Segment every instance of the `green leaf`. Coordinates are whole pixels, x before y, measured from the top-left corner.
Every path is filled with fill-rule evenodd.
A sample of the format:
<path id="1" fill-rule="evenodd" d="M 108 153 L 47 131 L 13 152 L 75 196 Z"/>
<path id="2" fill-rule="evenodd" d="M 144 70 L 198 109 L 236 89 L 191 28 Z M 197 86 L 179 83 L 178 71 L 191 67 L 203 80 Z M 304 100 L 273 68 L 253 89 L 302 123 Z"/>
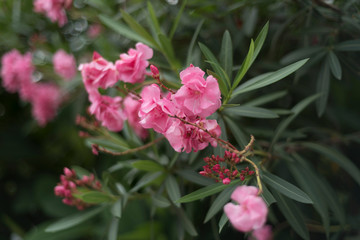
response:
<path id="1" fill-rule="evenodd" d="M 324 61 L 320 70 L 319 75 L 317 81 L 317 93 L 320 93 L 321 95 L 319 99 L 317 99 L 316 104 L 317 111 L 318 117 L 322 116 L 326 108 L 329 93 L 330 81 L 330 74 L 329 65 L 327 61 Z"/>
<path id="2" fill-rule="evenodd" d="M 299 202 L 312 204 L 313 203 L 309 196 L 304 192 L 300 189 L 292 184 L 277 176 L 269 173 L 268 172 L 264 172 L 262 179 L 267 183 L 269 187 L 276 190 L 290 198 Z"/>
<path id="3" fill-rule="evenodd" d="M 165 187 L 169 197 L 176 206 L 180 207 L 180 204 L 177 202 L 175 201 L 177 200 L 181 197 L 180 190 L 179 186 L 176 180 L 173 176 L 169 175 L 168 176 L 165 180 Z"/>
<path id="4" fill-rule="evenodd" d="M 304 60 L 299 61 L 283 68 L 274 72 L 266 73 L 258 76 L 248 81 L 241 85 L 233 92 L 232 97 L 233 97 L 239 94 L 251 91 L 267 86 L 276 82 L 286 77 L 297 70 L 302 66 L 308 61 L 308 59 L 304 59 Z"/>
<path id="5" fill-rule="evenodd" d="M 159 44 L 154 44 L 153 42 L 149 41 L 140 35 L 133 31 L 123 24 L 112 19 L 104 15 L 99 15 L 99 18 L 102 22 L 105 25 L 116 32 L 125 37 L 132 40 L 137 42 L 141 42 L 153 48 L 158 50 L 160 49 L 158 45 Z"/>
<path id="6" fill-rule="evenodd" d="M 193 51 L 195 43 L 196 40 L 203 24 L 205 20 L 203 19 L 202 19 L 197 26 L 197 27 L 192 38 L 188 49 L 186 61 L 186 66 L 190 65 L 192 62 Z"/>
<path id="7" fill-rule="evenodd" d="M 126 150 L 129 150 L 129 147 L 123 146 L 106 139 L 98 138 L 87 138 L 85 142 L 89 147 L 94 144 L 104 148 L 110 151 L 115 152 L 122 152 Z"/>
<path id="8" fill-rule="evenodd" d="M 304 239 L 310 239 L 308 230 L 305 224 L 305 221 L 300 210 L 294 202 L 289 199 L 287 199 L 280 194 L 275 191 L 274 190 L 273 195 L 277 201 L 280 210 L 283 214 L 293 229 Z"/>
<path id="9" fill-rule="evenodd" d="M 326 202 L 322 195 L 322 192 L 318 190 L 319 186 L 316 184 L 316 176 L 313 176 L 309 170 L 305 169 L 298 163 L 290 162 L 292 163 L 288 163 L 288 167 L 295 179 L 306 193 L 310 196 L 313 201 L 314 205 L 314 207 L 321 217 L 327 236 L 329 235 L 329 228 L 330 224 L 328 211 Z"/>
<path id="10" fill-rule="evenodd" d="M 206 46 L 201 43 L 199 43 L 199 46 L 206 59 L 209 60 L 210 65 L 211 65 L 215 72 L 219 77 L 217 78 L 221 92 L 223 95 L 227 95 L 228 91 L 228 87 L 227 82 L 229 82 L 230 81 L 226 80 L 227 76 L 225 76 L 225 72 L 224 71 L 221 67 L 216 58 L 213 54 Z"/>
<path id="11" fill-rule="evenodd" d="M 162 32 L 156 15 L 153 7 L 150 1 L 147 1 L 147 6 L 149 14 L 153 27 L 154 27 L 157 34 L 161 34 Z"/>
<path id="12" fill-rule="evenodd" d="M 85 202 L 88 203 L 93 204 L 97 204 L 106 202 L 110 202 L 114 201 L 114 198 L 108 194 L 103 192 L 94 191 L 91 191 L 84 193 L 79 196 L 76 193 L 75 195 Z"/>
<path id="13" fill-rule="evenodd" d="M 284 56 L 280 61 L 280 63 L 284 65 L 287 64 L 294 63 L 292 62 L 298 61 L 305 58 L 309 58 L 313 55 L 325 49 L 322 47 L 306 47 L 304 48 L 298 49 Z"/>
<path id="14" fill-rule="evenodd" d="M 170 63 L 175 66 L 176 65 L 177 65 L 175 58 L 175 56 L 174 52 L 173 47 L 169 38 L 168 38 L 163 34 L 159 34 L 158 37 L 160 41 L 162 50 L 164 54 Z"/>
<path id="15" fill-rule="evenodd" d="M 186 215 L 182 208 L 178 208 L 176 209 L 179 216 L 182 224 L 185 229 L 189 234 L 189 235 L 193 236 L 197 236 L 198 235 L 196 230 L 193 224 Z"/>
<path id="16" fill-rule="evenodd" d="M 221 50 L 220 55 L 220 61 L 224 70 L 226 73 L 228 77 L 228 79 L 231 79 L 232 78 L 233 58 L 233 50 L 231 38 L 229 31 L 226 30 L 223 35 Z M 230 86 L 230 81 L 228 83 Z"/>
<path id="17" fill-rule="evenodd" d="M 230 197 L 232 193 L 237 186 L 234 186 L 227 188 L 221 192 L 213 202 L 207 213 L 205 218 L 204 223 L 208 222 L 211 218 L 221 210 L 222 210 L 224 206 L 230 199 Z"/>
<path id="18" fill-rule="evenodd" d="M 333 148 L 327 147 L 327 146 L 316 143 L 306 142 L 302 142 L 301 145 L 312 150 L 317 152 L 320 154 L 325 156 L 332 161 L 336 163 L 351 175 L 356 182 L 360 185 L 360 172 L 356 165 L 349 159 L 345 156 Z"/>
<path id="19" fill-rule="evenodd" d="M 250 65 L 251 66 L 253 62 L 254 62 L 258 55 L 265 41 L 268 31 L 269 26 L 269 22 L 267 22 L 262 29 L 258 35 L 255 41 L 254 46 L 255 47 L 254 50 L 253 56 L 251 60 Z"/>
<path id="20" fill-rule="evenodd" d="M 331 73 L 332 71 L 333 76 L 339 80 L 341 80 L 342 73 L 342 69 L 339 61 L 337 56 L 336 55 L 333 51 L 329 51 L 327 60 L 330 67 Z"/>
<path id="21" fill-rule="evenodd" d="M 74 165 L 76 166 L 71 166 L 71 169 L 75 170 L 76 174 L 78 178 L 82 178 L 84 176 L 88 176 L 92 173 L 87 170 L 79 166 Z"/>
<path id="22" fill-rule="evenodd" d="M 251 65 L 251 61 L 253 57 L 254 51 L 254 43 L 252 39 L 251 41 L 248 53 L 241 66 L 241 67 L 238 72 L 234 80 L 233 84 L 231 88 L 232 90 L 236 88 L 240 82 L 247 72 Z"/>
<path id="23" fill-rule="evenodd" d="M 175 33 L 178 26 L 178 24 L 182 15 L 184 9 L 187 3 L 187 0 L 184 0 L 178 13 L 174 21 L 169 34 L 169 38 L 172 39 Z"/>
<path id="24" fill-rule="evenodd" d="M 334 49 L 338 51 L 360 51 L 360 39 L 355 39 L 357 40 L 353 40 L 345 41 L 336 45 Z"/>
<path id="25" fill-rule="evenodd" d="M 263 105 L 272 101 L 274 101 L 287 95 L 288 91 L 286 90 L 281 90 L 283 91 L 278 91 L 273 93 L 267 94 L 254 99 L 254 100 L 245 103 L 241 106 L 249 106 L 251 107 Z"/>
<path id="26" fill-rule="evenodd" d="M 266 203 L 268 207 L 272 204 L 277 202 L 273 196 L 266 186 L 266 185 L 261 186 L 263 187 L 263 191 L 261 195 L 264 200 Z"/>
<path id="27" fill-rule="evenodd" d="M 237 106 L 239 107 L 228 108 L 224 109 L 224 113 L 225 113 L 230 116 L 241 117 L 264 118 L 278 118 L 279 116 L 275 113 L 271 111 L 264 108 L 255 107 L 245 106 Z"/>
<path id="28" fill-rule="evenodd" d="M 131 192 L 135 192 L 146 185 L 152 182 L 156 179 L 162 175 L 162 172 L 160 172 L 150 173 L 152 172 L 145 174 L 137 183 L 130 191 Z"/>
<path id="29" fill-rule="evenodd" d="M 217 193 L 223 190 L 240 182 L 240 180 L 236 180 L 227 185 L 222 184 L 224 183 L 217 183 L 197 190 L 189 194 L 184 196 L 181 198 L 177 200 L 177 202 L 182 203 L 190 202 L 198 200 Z"/>
<path id="30" fill-rule="evenodd" d="M 220 233 L 225 225 L 228 221 L 229 220 L 226 214 L 224 213 L 223 213 L 219 221 L 219 233 Z"/>
<path id="31" fill-rule="evenodd" d="M 117 218 L 121 218 L 122 214 L 122 199 L 120 199 L 116 201 L 113 205 L 111 209 L 111 212 L 113 216 Z"/>
<path id="32" fill-rule="evenodd" d="M 184 169 L 176 171 L 177 174 L 183 178 L 191 182 L 195 183 L 199 185 L 206 186 L 210 185 L 214 183 L 214 180 L 211 179 L 203 176 L 191 169 Z"/>
<path id="33" fill-rule="evenodd" d="M 158 45 L 153 37 L 130 15 L 126 12 L 124 10 L 120 9 L 122 16 L 125 21 L 129 26 L 129 27 L 137 33 L 148 42 L 152 43 L 153 46 L 157 46 L 157 48 L 159 48 Z"/>
<path id="34" fill-rule="evenodd" d="M 99 10 L 101 10 L 103 12 L 109 14 L 107 15 L 111 14 L 112 10 L 111 9 L 105 2 L 106 1 L 98 0 L 89 0 L 85 2 L 87 3 L 87 4 L 98 9 Z"/>
<path id="35" fill-rule="evenodd" d="M 133 161 L 132 166 L 135 168 L 141 170 L 151 172 L 155 172 L 162 171 L 165 169 L 161 165 L 151 160 L 138 160 L 134 162 Z"/>
<path id="36" fill-rule="evenodd" d="M 117 240 L 118 234 L 119 223 L 119 219 L 117 217 L 113 217 L 110 225 L 108 233 L 108 238 L 106 239 L 111 240 Z"/>
<path id="37" fill-rule="evenodd" d="M 310 103 L 314 101 L 320 96 L 319 94 L 315 94 L 304 99 L 297 104 L 291 109 L 293 113 L 293 114 L 280 122 L 280 123 L 275 130 L 275 133 L 274 133 L 272 142 L 270 148 L 271 149 L 278 140 L 283 133 L 284 131 L 294 119 L 298 116 L 301 111 L 307 107 Z"/>
<path id="38" fill-rule="evenodd" d="M 73 227 L 95 216 L 101 212 L 104 208 L 105 207 L 100 207 L 93 209 L 79 213 L 73 215 L 59 220 L 49 225 L 45 230 L 45 232 L 56 232 Z"/>
<path id="39" fill-rule="evenodd" d="M 153 195 L 152 198 L 154 205 L 160 208 L 165 208 L 170 206 L 171 205 L 169 201 L 169 200 L 164 197 L 160 195 Z"/>
<path id="40" fill-rule="evenodd" d="M 250 137 L 246 136 L 239 126 L 230 118 L 226 116 L 224 116 L 224 119 L 227 124 L 231 130 L 232 135 L 234 136 L 236 141 L 241 148 L 243 148 L 248 144 L 250 139 L 248 138 Z"/>

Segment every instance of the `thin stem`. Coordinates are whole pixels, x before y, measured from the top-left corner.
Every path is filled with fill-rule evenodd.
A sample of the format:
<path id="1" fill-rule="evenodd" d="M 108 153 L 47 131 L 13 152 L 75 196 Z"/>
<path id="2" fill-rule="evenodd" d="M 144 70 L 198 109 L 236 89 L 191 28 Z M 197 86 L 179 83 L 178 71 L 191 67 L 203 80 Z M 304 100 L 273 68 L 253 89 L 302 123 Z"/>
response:
<path id="1" fill-rule="evenodd" d="M 256 177 L 259 189 L 258 194 L 259 195 L 263 192 L 262 185 L 260 178 L 259 170 L 257 166 L 254 162 L 247 158 L 244 158 L 243 160 L 251 164 L 255 170 Z"/>
<path id="2" fill-rule="evenodd" d="M 120 156 L 130 154 L 135 152 L 140 151 L 152 146 L 154 144 L 155 144 L 163 139 L 164 139 L 164 137 L 160 137 L 140 147 L 135 148 L 127 150 L 128 151 L 120 152 L 115 152 L 108 150 L 105 148 L 101 147 L 97 145 L 95 146 L 97 150 L 102 152 L 110 154 L 114 156 Z"/>

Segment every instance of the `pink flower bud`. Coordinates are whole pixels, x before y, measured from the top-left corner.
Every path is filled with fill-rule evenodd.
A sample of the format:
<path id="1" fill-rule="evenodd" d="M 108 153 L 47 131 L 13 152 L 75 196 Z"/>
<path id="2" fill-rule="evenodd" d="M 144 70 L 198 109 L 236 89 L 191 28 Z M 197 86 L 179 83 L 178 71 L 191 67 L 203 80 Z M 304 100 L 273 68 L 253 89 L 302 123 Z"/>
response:
<path id="1" fill-rule="evenodd" d="M 64 173 L 66 177 L 71 178 L 73 176 L 72 171 L 68 168 L 65 167 L 64 169 Z"/>
<path id="2" fill-rule="evenodd" d="M 217 164 L 213 166 L 212 170 L 215 172 L 219 173 L 220 169 L 220 165 L 218 164 Z"/>
<path id="3" fill-rule="evenodd" d="M 223 178 L 223 182 L 222 180 L 223 184 L 227 184 L 225 185 L 230 184 L 231 180 L 229 178 L 225 178 L 224 180 Z"/>
<path id="4" fill-rule="evenodd" d="M 199 174 L 203 176 L 207 176 L 208 174 L 204 171 L 200 171 Z"/>
<path id="5" fill-rule="evenodd" d="M 246 180 L 245 179 L 244 175 L 240 174 L 240 180 L 242 181 Z"/>
<path id="6" fill-rule="evenodd" d="M 249 171 L 248 174 L 250 175 L 252 175 L 256 172 L 252 171 Z"/>
<path id="7" fill-rule="evenodd" d="M 92 144 L 92 152 L 94 155 L 98 155 L 99 154 L 98 151 L 98 146 L 94 144 Z"/>
<path id="8" fill-rule="evenodd" d="M 238 174 L 239 173 L 238 170 L 234 170 L 232 174 L 233 177 L 236 177 Z"/>
<path id="9" fill-rule="evenodd" d="M 69 182 L 69 185 L 70 189 L 76 189 L 76 184 L 73 182 Z"/>
<path id="10" fill-rule="evenodd" d="M 153 65 L 150 65 L 150 69 L 153 76 L 153 78 L 157 79 L 158 77 L 159 79 L 159 71 L 157 67 Z"/>
<path id="11" fill-rule="evenodd" d="M 65 192 L 65 190 L 63 186 L 59 185 L 54 188 L 54 192 L 56 196 L 62 196 L 60 197 L 64 196 Z"/>

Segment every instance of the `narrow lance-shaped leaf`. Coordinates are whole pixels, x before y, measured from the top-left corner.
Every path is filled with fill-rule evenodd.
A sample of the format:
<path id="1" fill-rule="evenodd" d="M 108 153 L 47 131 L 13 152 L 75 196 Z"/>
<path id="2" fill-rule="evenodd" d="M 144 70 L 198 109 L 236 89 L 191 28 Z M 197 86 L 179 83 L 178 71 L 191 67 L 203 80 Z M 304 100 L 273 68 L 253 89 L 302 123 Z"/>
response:
<path id="1" fill-rule="evenodd" d="M 273 191 L 273 195 L 277 201 L 280 210 L 283 214 L 293 229 L 304 239 L 310 239 L 308 230 L 305 224 L 305 221 L 300 210 L 296 205 L 294 202 L 289 199 L 287 199 L 283 196 L 275 191 Z"/>
<path id="2" fill-rule="evenodd" d="M 298 61 L 305 58 L 309 58 L 312 59 L 311 56 L 325 49 L 322 47 L 305 47 L 307 48 L 302 48 L 289 53 L 283 57 L 280 61 L 281 64 L 290 64 L 296 61 Z"/>
<path id="3" fill-rule="evenodd" d="M 261 195 L 264 200 L 266 203 L 268 207 L 272 204 L 276 202 L 275 198 L 273 196 L 266 186 L 266 185 L 261 186 L 263 187 L 263 191 Z"/>
<path id="4" fill-rule="evenodd" d="M 217 193 L 223 190 L 240 182 L 240 180 L 236 180 L 227 185 L 222 184 L 224 183 L 218 183 L 208 186 L 205 187 L 195 191 L 187 195 L 186 195 L 176 201 L 182 203 L 195 201 L 206 197 Z"/>
<path id="5" fill-rule="evenodd" d="M 108 27 L 116 32 L 122 36 L 123 36 L 137 42 L 141 42 L 155 49 L 159 50 L 159 48 L 158 44 L 154 44 L 152 41 L 148 41 L 148 40 L 130 29 L 125 25 L 108 17 L 104 15 L 99 15 L 100 20 Z"/>
<path id="6" fill-rule="evenodd" d="M 248 144 L 249 140 L 248 136 L 246 135 L 245 134 L 235 122 L 230 118 L 226 116 L 224 116 L 224 119 L 227 124 L 231 130 L 232 134 L 235 138 L 236 142 L 238 143 L 241 148 L 243 148 Z"/>
<path id="7" fill-rule="evenodd" d="M 197 26 L 197 27 L 192 38 L 190 43 L 189 46 L 187 54 L 186 62 L 186 66 L 187 66 L 192 63 L 193 50 L 194 48 L 195 42 L 199 34 L 201 28 L 204 22 L 204 19 L 202 19 Z"/>
<path id="8" fill-rule="evenodd" d="M 219 233 L 220 233 L 225 225 L 229 220 L 226 214 L 224 213 L 226 212 L 224 212 L 221 217 L 219 221 Z"/>
<path id="9" fill-rule="evenodd" d="M 184 9 L 187 3 L 187 0 L 184 0 L 178 13 L 171 28 L 169 35 L 169 38 L 172 39 L 174 34 L 175 34 L 177 28 Z"/>
<path id="10" fill-rule="evenodd" d="M 276 82 L 286 77 L 297 70 L 305 64 L 308 60 L 309 59 L 305 59 L 303 60 L 302 60 L 285 67 L 274 72 L 266 73 L 249 80 L 235 89 L 232 95 L 232 98 L 237 95 L 243 93 L 251 91 L 267 86 Z"/>
<path id="11" fill-rule="evenodd" d="M 357 40 L 351 40 L 343 42 L 340 43 L 335 46 L 335 50 L 340 51 L 360 51 L 360 39 L 355 39 Z"/>
<path id="12" fill-rule="evenodd" d="M 275 131 L 272 142 L 271 141 L 270 149 L 272 149 L 274 145 L 278 140 L 285 130 L 294 119 L 298 116 L 301 111 L 307 107 L 310 103 L 314 101 L 320 96 L 319 94 L 315 94 L 315 95 L 308 97 L 304 99 L 297 104 L 292 108 L 292 112 L 293 114 L 280 122 L 280 123 L 275 130 Z"/>
<path id="13" fill-rule="evenodd" d="M 79 213 L 64 218 L 49 225 L 45 230 L 45 232 L 55 232 L 63 230 L 77 225 L 93 217 L 101 212 L 104 208 L 105 207 L 100 207 L 93 209 Z"/>
<path id="14" fill-rule="evenodd" d="M 258 97 L 253 100 L 250 101 L 243 104 L 243 106 L 250 106 L 255 107 L 253 106 L 258 106 L 274 101 L 287 95 L 288 91 L 284 90 L 275 92 L 262 96 Z"/>
<path id="15" fill-rule="evenodd" d="M 132 165 L 134 168 L 145 171 L 151 172 L 155 172 L 164 170 L 164 168 L 159 164 L 153 161 L 149 160 L 138 160 L 134 162 L 133 161 Z"/>
<path id="16" fill-rule="evenodd" d="M 327 61 L 324 61 L 320 70 L 320 72 L 317 81 L 317 93 L 321 93 L 321 97 L 317 99 L 316 103 L 317 113 L 319 117 L 322 116 L 326 108 L 329 93 L 330 81 L 330 74 L 329 65 Z"/>
<path id="17" fill-rule="evenodd" d="M 269 26 L 269 22 L 267 22 L 262 29 L 256 39 L 254 45 L 255 47 L 252 59 L 251 58 L 250 66 L 251 66 L 253 62 L 254 62 L 258 55 L 265 41 L 268 31 Z"/>
<path id="18" fill-rule="evenodd" d="M 245 106 L 237 106 L 239 107 L 227 108 L 223 112 L 230 116 L 243 117 L 262 118 L 278 118 L 279 116 L 275 113 L 271 111 L 264 108 L 255 107 Z"/>
<path id="19" fill-rule="evenodd" d="M 254 43 L 252 39 L 250 45 L 249 50 L 246 57 L 243 62 L 240 69 L 239 70 L 235 78 L 232 86 L 231 89 L 234 90 L 238 85 L 247 72 L 251 64 L 251 61 L 253 57 L 254 51 Z"/>
<path id="20" fill-rule="evenodd" d="M 147 5 L 150 18 L 153 26 L 157 34 L 161 34 L 162 32 L 157 18 L 153 7 L 150 1 L 147 1 Z"/>
<path id="21" fill-rule="evenodd" d="M 331 73 L 332 71 L 333 76 L 339 80 L 341 80 L 342 73 L 342 69 L 339 61 L 337 56 L 336 55 L 333 51 L 329 51 L 327 60 L 330 67 Z"/>
<path id="22" fill-rule="evenodd" d="M 233 58 L 233 50 L 231 38 L 229 31 L 226 30 L 223 35 L 221 50 L 220 55 L 220 59 L 222 66 L 228 77 L 228 79 L 231 79 L 232 78 Z M 228 83 L 230 86 L 230 81 Z"/>
<path id="23" fill-rule="evenodd" d="M 276 190 L 290 198 L 303 203 L 313 203 L 309 196 L 304 192 L 300 189 L 292 184 L 274 175 L 267 172 L 264 172 L 262 179 L 267 183 L 269 187 Z"/>
<path id="24" fill-rule="evenodd" d="M 179 199 L 181 195 L 180 193 L 180 189 L 178 184 L 176 180 L 173 176 L 170 175 L 166 178 L 165 183 L 165 187 L 169 197 L 172 201 L 173 203 L 179 207 L 181 205 L 175 201 Z"/>

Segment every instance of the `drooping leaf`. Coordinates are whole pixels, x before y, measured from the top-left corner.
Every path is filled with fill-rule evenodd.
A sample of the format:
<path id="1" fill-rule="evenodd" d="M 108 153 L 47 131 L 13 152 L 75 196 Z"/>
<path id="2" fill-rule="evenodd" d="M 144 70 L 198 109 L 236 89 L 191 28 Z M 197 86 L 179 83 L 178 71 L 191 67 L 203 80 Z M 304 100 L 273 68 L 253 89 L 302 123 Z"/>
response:
<path id="1" fill-rule="evenodd" d="M 222 210 L 224 206 L 230 199 L 230 197 L 232 193 L 237 186 L 234 186 L 227 188 L 221 192 L 213 202 L 207 213 L 205 218 L 204 223 L 208 222 L 211 218 L 221 210 Z"/>
<path id="2" fill-rule="evenodd" d="M 187 66 L 192 63 L 193 50 L 194 48 L 195 42 L 199 34 L 201 28 L 204 22 L 204 19 L 202 19 L 197 26 L 197 27 L 192 38 L 190 43 L 189 46 L 187 54 L 186 62 L 186 66 Z"/>
<path id="3" fill-rule="evenodd" d="M 114 201 L 114 198 L 107 193 L 103 192 L 95 191 L 87 191 L 87 192 L 76 194 L 73 195 L 79 198 L 83 201 L 87 203 L 93 204 L 97 204 L 106 202 L 110 202 Z"/>
<path id="4" fill-rule="evenodd" d="M 176 171 L 176 173 L 185 179 L 199 185 L 206 186 L 210 185 L 214 183 L 214 180 L 211 179 L 203 176 L 191 169 L 184 169 Z"/>
<path id="5" fill-rule="evenodd" d="M 249 141 L 249 137 L 245 135 L 243 131 L 241 130 L 240 126 L 239 126 L 230 118 L 226 116 L 224 116 L 224 119 L 231 130 L 232 134 L 235 138 L 236 141 L 241 148 L 243 148 L 247 145 Z"/>
<path id="6" fill-rule="evenodd" d="M 283 196 L 275 191 L 273 191 L 273 195 L 277 201 L 280 210 L 291 226 L 295 231 L 297 233 L 304 239 L 310 239 L 308 230 L 305 224 L 305 221 L 302 215 L 301 211 L 293 201 L 289 199 L 287 199 Z"/>
<path id="7" fill-rule="evenodd" d="M 106 239 L 111 240 L 117 240 L 118 234 L 119 223 L 119 219 L 117 217 L 113 217 L 111 222 L 110 225 L 108 233 L 108 238 Z"/>
<path id="8" fill-rule="evenodd" d="M 287 95 L 288 91 L 284 90 L 280 91 L 278 91 L 273 93 L 267 94 L 254 99 L 254 100 L 247 102 L 241 105 L 244 106 L 251 106 L 249 107 L 259 106 L 268 103 L 272 101 L 274 101 Z"/>
<path id="9" fill-rule="evenodd" d="M 122 152 L 128 150 L 129 150 L 129 146 L 124 146 L 116 143 L 107 139 L 99 138 L 87 138 L 85 142 L 90 148 L 93 144 L 94 144 L 104 148 L 107 150 L 114 152 Z"/>
<path id="10" fill-rule="evenodd" d="M 233 58 L 233 53 L 232 42 L 231 37 L 229 31 L 225 31 L 223 35 L 221 50 L 220 55 L 220 61 L 224 70 L 230 80 L 232 78 Z M 230 81 L 228 84 L 230 85 Z"/>
<path id="11" fill-rule="evenodd" d="M 330 81 L 330 72 L 329 65 L 327 61 L 324 61 L 320 70 L 319 75 L 317 81 L 317 93 L 321 93 L 320 98 L 317 99 L 316 103 L 317 113 L 319 117 L 322 116 L 326 108 L 329 93 Z"/>
<path id="12" fill-rule="evenodd" d="M 160 34 L 162 33 L 159 22 L 158 21 L 155 11 L 150 1 L 147 1 L 147 6 L 150 18 L 153 26 L 156 32 L 156 34 Z"/>
<path id="13" fill-rule="evenodd" d="M 174 21 L 169 34 L 169 39 L 172 39 L 175 33 L 178 26 L 178 24 L 182 15 L 184 9 L 187 3 L 187 0 L 184 0 L 178 13 Z"/>
<path id="14" fill-rule="evenodd" d="M 294 106 L 292 109 L 293 114 L 285 119 L 281 121 L 275 130 L 275 132 L 273 136 L 273 139 L 271 143 L 270 150 L 278 140 L 285 130 L 289 125 L 298 115 L 301 111 L 307 107 L 310 103 L 314 101 L 320 96 L 319 94 L 315 94 L 304 99 Z"/>
<path id="15" fill-rule="evenodd" d="M 185 213 L 182 208 L 177 208 L 177 212 L 180 218 L 182 224 L 186 231 L 192 236 L 197 236 L 198 234 L 193 224 L 189 219 Z"/>
<path id="16" fill-rule="evenodd" d="M 236 180 L 227 185 L 222 184 L 224 183 L 217 183 L 197 190 L 189 194 L 184 196 L 177 200 L 177 202 L 182 203 L 190 202 L 198 200 L 209 196 L 217 193 L 223 190 L 240 182 L 240 180 Z"/>
<path id="17" fill-rule="evenodd" d="M 165 179 L 165 187 L 169 197 L 172 201 L 173 203 L 179 207 L 180 207 L 180 204 L 177 202 L 175 201 L 179 199 L 181 195 L 180 193 L 180 189 L 178 183 L 174 177 L 170 175 Z"/>
<path id="18" fill-rule="evenodd" d="M 219 221 L 219 232 L 220 234 L 222 230 L 225 225 L 229 220 L 226 214 L 224 213 L 226 212 L 224 212 L 221 217 Z"/>
<path id="19" fill-rule="evenodd" d="M 78 213 L 65 218 L 59 220 L 48 226 L 45 230 L 45 232 L 55 232 L 70 228 L 71 227 L 75 226 L 95 216 L 101 212 L 104 208 L 105 207 L 98 207 L 93 209 Z"/>
<path id="20" fill-rule="evenodd" d="M 269 173 L 268 172 L 264 172 L 262 176 L 262 178 L 267 184 L 271 189 L 274 189 L 279 192 L 290 198 L 299 202 L 312 204 L 313 203 L 309 196 L 304 192 L 300 189 L 292 184 L 277 176 Z"/>
<path id="21" fill-rule="evenodd" d="M 349 159 L 341 153 L 333 148 L 331 148 L 321 144 L 308 142 L 302 142 L 301 145 L 312 150 L 317 152 L 322 155 L 327 157 L 330 160 L 336 163 L 352 176 L 355 181 L 360 185 L 360 171 L 354 163 Z"/>
<path id="22" fill-rule="evenodd" d="M 227 108 L 223 112 L 230 116 L 241 117 L 264 118 L 275 118 L 279 117 L 278 115 L 271 111 L 264 108 L 255 107 L 245 106 L 237 106 L 239 107 Z"/>
<path id="23" fill-rule="evenodd" d="M 304 59 L 304 60 L 299 61 L 283 68 L 274 72 L 266 73 L 249 80 L 235 89 L 232 95 L 232 98 L 239 94 L 251 91 L 267 86 L 276 82 L 286 77 L 297 70 L 306 63 L 308 59 Z"/>
<path id="24" fill-rule="evenodd" d="M 153 195 L 152 198 L 153 202 L 157 207 L 164 208 L 169 207 L 171 205 L 168 199 L 160 195 Z"/>
<path id="25" fill-rule="evenodd" d="M 339 80 L 341 80 L 342 74 L 342 69 L 339 61 L 337 56 L 336 55 L 333 51 L 329 51 L 327 59 L 330 69 L 334 77 L 338 79 Z"/>
<path id="26" fill-rule="evenodd" d="M 134 192 L 141 188 L 150 183 L 162 175 L 162 172 L 156 172 L 154 173 L 150 172 L 146 174 L 137 182 L 137 183 L 130 191 L 130 192 Z"/>
<path id="27" fill-rule="evenodd" d="M 267 185 L 263 185 L 263 187 L 262 185 L 263 191 L 261 195 L 264 200 L 266 203 L 268 207 L 272 204 L 276 202 L 275 198 L 273 196 L 266 186 Z"/>
<path id="28" fill-rule="evenodd" d="M 120 199 L 116 201 L 113 205 L 111 209 L 111 212 L 113 216 L 117 218 L 121 218 L 122 214 L 122 199 Z"/>
<path id="29" fill-rule="evenodd" d="M 335 46 L 335 50 L 340 51 L 360 51 L 360 40 L 358 39 L 354 40 L 345 41 L 340 43 Z"/>
<path id="30" fill-rule="evenodd" d="M 267 22 L 262 29 L 258 35 L 255 41 L 254 46 L 254 52 L 251 60 L 250 65 L 251 66 L 253 62 L 254 62 L 258 55 L 265 41 L 268 31 L 269 26 L 269 22 Z"/>
<path id="31" fill-rule="evenodd" d="M 284 56 L 280 61 L 281 64 L 290 64 L 296 61 L 298 61 L 305 58 L 309 58 L 313 55 L 325 49 L 322 47 L 308 47 L 304 48 L 298 49 Z"/>

